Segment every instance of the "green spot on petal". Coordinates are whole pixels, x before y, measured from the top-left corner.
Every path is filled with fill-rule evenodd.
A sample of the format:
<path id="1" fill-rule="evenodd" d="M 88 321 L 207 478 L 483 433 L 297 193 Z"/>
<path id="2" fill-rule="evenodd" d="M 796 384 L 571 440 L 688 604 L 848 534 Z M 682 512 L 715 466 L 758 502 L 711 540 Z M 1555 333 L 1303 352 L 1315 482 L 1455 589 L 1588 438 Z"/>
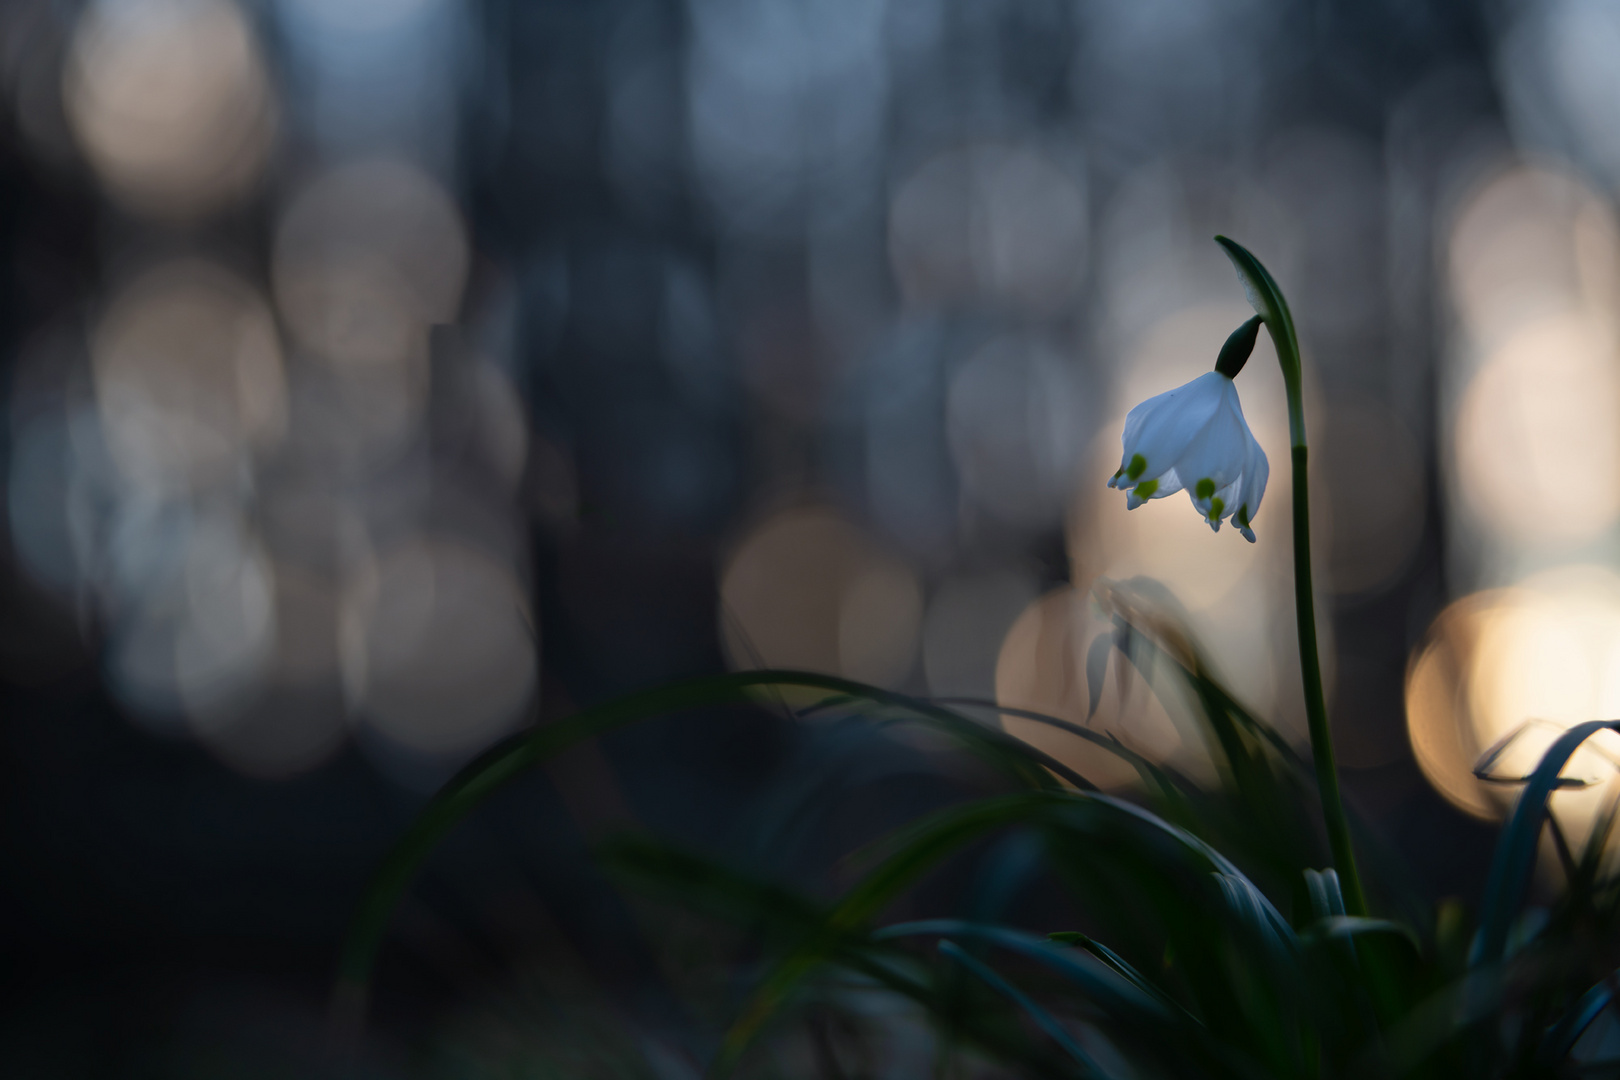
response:
<path id="1" fill-rule="evenodd" d="M 1216 498 L 1211 501 L 1208 517 L 1210 521 L 1218 520 L 1221 516 L 1224 506 L 1224 502 L 1221 498 Z"/>
<path id="2" fill-rule="evenodd" d="M 1138 484 L 1133 490 L 1135 495 L 1139 498 L 1144 500 L 1150 498 L 1157 490 L 1159 486 L 1159 481 L 1155 479 Z"/>
<path id="3" fill-rule="evenodd" d="M 1233 516 L 1233 521 L 1241 528 L 1247 528 L 1250 524 L 1248 516 L 1248 512 L 1246 503 L 1240 506 Z"/>
<path id="4" fill-rule="evenodd" d="M 1134 454 L 1126 468 L 1125 472 L 1128 479 L 1136 480 L 1145 472 L 1147 464 L 1146 459 L 1140 454 Z"/>
<path id="5" fill-rule="evenodd" d="M 1205 478 L 1198 481 L 1193 492 L 1198 499 L 1206 499 L 1213 495 L 1216 489 L 1213 479 Z"/>

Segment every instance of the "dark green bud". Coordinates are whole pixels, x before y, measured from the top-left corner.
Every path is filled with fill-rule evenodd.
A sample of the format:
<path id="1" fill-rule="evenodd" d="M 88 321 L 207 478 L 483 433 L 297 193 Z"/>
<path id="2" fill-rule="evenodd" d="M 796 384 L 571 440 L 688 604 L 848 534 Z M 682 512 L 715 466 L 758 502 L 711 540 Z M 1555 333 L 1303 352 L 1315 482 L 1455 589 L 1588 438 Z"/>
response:
<path id="1" fill-rule="evenodd" d="M 1262 318 L 1257 315 L 1250 318 L 1229 336 L 1219 353 L 1214 370 L 1230 378 L 1235 378 L 1246 363 L 1254 348 Z"/>

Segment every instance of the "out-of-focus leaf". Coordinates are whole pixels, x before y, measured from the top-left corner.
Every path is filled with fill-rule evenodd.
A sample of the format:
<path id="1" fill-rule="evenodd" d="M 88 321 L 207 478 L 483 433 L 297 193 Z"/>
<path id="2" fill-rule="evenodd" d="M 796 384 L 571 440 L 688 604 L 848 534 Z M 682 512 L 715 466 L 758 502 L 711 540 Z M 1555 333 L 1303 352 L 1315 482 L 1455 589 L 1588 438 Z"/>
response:
<path id="1" fill-rule="evenodd" d="M 1113 651 L 1114 634 L 1104 631 L 1095 638 L 1088 648 L 1085 666 L 1085 672 L 1088 690 L 1088 706 L 1087 717 L 1088 721 L 1095 715 L 1104 689 L 1109 659 Z"/>
<path id="2" fill-rule="evenodd" d="M 1249 929 L 1255 939 L 1276 959 L 1286 962 L 1297 949 L 1298 939 L 1293 930 L 1252 882 L 1240 874 L 1219 872 L 1213 875 L 1229 910 L 1240 924 Z"/>
<path id="3" fill-rule="evenodd" d="M 1169 1023 L 1176 1016 L 1162 998 L 1105 967 L 1100 970 L 1077 960 L 1071 950 L 1062 949 L 1041 938 L 1015 929 L 960 920 L 942 919 L 897 924 L 875 931 L 872 939 L 881 941 L 910 936 L 927 936 L 968 939 L 998 946 L 1033 959 L 1062 976 L 1105 1011 L 1120 1019 L 1146 1025 Z"/>
<path id="4" fill-rule="evenodd" d="M 1106 961 L 1094 967 L 1077 959 L 1072 949 L 1061 948 L 1039 937 L 1012 928 L 958 920 L 942 919 L 892 925 L 874 933 L 874 940 L 889 940 L 911 936 L 931 936 L 983 943 L 1008 950 L 1048 968 L 1076 988 L 1082 996 L 1111 1017 L 1129 1045 L 1172 1066 L 1172 1075 L 1251 1077 L 1258 1075 L 1253 1064 L 1219 1039 L 1188 1012 L 1139 975 L 1132 979 Z M 1115 962 L 1134 972 L 1129 965 L 1115 957 Z"/>
<path id="5" fill-rule="evenodd" d="M 677 897 L 687 904 L 736 921 L 767 921 L 801 934 L 821 925 L 827 917 L 827 907 L 788 887 L 754 878 L 703 856 L 687 852 L 652 837 L 634 834 L 615 835 L 597 846 L 598 862 L 610 873 L 633 880 L 644 889 L 649 887 Z"/>
<path id="6" fill-rule="evenodd" d="M 1100 747 L 1133 767 L 1146 785 L 1171 802 L 1182 803 L 1194 786 L 1174 771 L 1155 762 L 1127 746 L 1114 735 L 1098 731 L 1038 711 L 1001 705 L 988 699 L 951 697 L 932 699 L 935 703 L 950 707 L 971 707 L 989 709 L 1003 715 L 1027 720 L 1057 729 Z"/>
<path id="7" fill-rule="evenodd" d="M 1440 988 L 1407 1012 L 1367 1054 L 1357 1075 L 1380 1076 L 1402 1076 L 1419 1067 L 1442 1047 L 1462 1036 L 1474 1061 L 1488 1060 L 1487 1051 L 1475 1026 L 1501 1013 L 1507 1004 L 1520 999 L 1533 988 L 1544 984 L 1550 969 L 1545 958 L 1522 956 L 1488 967 L 1475 967 L 1461 978 Z"/>
<path id="8" fill-rule="evenodd" d="M 1080 827 L 1095 834 L 1142 835 L 1164 843 L 1188 872 L 1216 872 L 1241 883 L 1250 916 L 1265 926 L 1293 934 L 1278 912 L 1229 859 L 1192 834 L 1127 801 L 1096 793 L 1039 791 L 1014 794 L 946 808 L 900 831 L 896 836 L 873 847 L 883 860 L 835 907 L 823 931 L 795 951 L 767 977 L 728 1034 L 721 1055 L 722 1068 L 729 1068 L 799 983 L 815 967 L 827 959 L 830 945 L 851 929 L 862 926 L 922 874 L 953 853 L 994 829 L 1042 822 L 1057 829 Z"/>
<path id="9" fill-rule="evenodd" d="M 999 920 L 1002 914 L 1039 871 L 1045 854 L 1041 837 L 1034 830 L 1014 829 L 995 843 L 975 867 L 969 910 L 976 921 L 993 922 Z"/>
<path id="10" fill-rule="evenodd" d="M 1255 755 L 1238 739 L 1238 730 L 1261 741 L 1302 777 L 1312 777 L 1311 767 L 1275 729 L 1251 715 L 1210 673 L 1207 662 L 1190 638 L 1178 629 L 1187 618 L 1163 593 L 1162 585 L 1145 579 L 1132 579 L 1126 582 L 1097 586 L 1092 594 L 1100 609 L 1115 622 L 1115 648 L 1136 668 L 1167 710 L 1178 709 L 1181 703 L 1160 694 L 1153 675 L 1163 662 L 1196 697 L 1234 777 L 1254 771 L 1245 767 Z M 1164 613 L 1149 617 L 1148 604 Z"/>
<path id="11" fill-rule="evenodd" d="M 1514 786 L 1528 783 L 1530 775 L 1503 774 L 1495 771 L 1497 764 L 1513 745 L 1526 739 L 1530 732 L 1549 728 L 1558 729 L 1551 722 L 1542 720 L 1529 720 L 1517 726 L 1488 747 L 1475 763 L 1471 770 L 1475 778 L 1483 782 L 1505 786 Z M 1579 789 L 1589 786 L 1589 782 L 1578 777 L 1566 777 L 1559 775 L 1555 781 L 1555 789 Z"/>
<path id="12" fill-rule="evenodd" d="M 1313 917 L 1319 920 L 1345 915 L 1346 913 L 1336 871 L 1330 868 L 1322 871 L 1306 868 L 1304 875 L 1309 901 L 1311 905 Z"/>
<path id="13" fill-rule="evenodd" d="M 1048 940 L 1082 949 L 1092 955 L 1143 991 L 1169 1004 L 1170 1000 L 1163 992 L 1141 975 L 1139 971 L 1108 947 L 1078 931 L 1061 931 L 1047 934 Z"/>
<path id="14" fill-rule="evenodd" d="M 1620 970 L 1589 989 L 1560 1019 L 1545 1036 L 1537 1052 L 1537 1059 L 1545 1069 L 1554 1070 L 1567 1058 L 1581 1036 L 1590 1026 L 1615 1000 L 1616 987 L 1620 985 Z"/>
<path id="15" fill-rule="evenodd" d="M 1010 1000 L 1030 1016 L 1080 1067 L 1082 1076 L 1104 1078 L 1108 1075 L 1095 1060 L 1091 1058 L 1049 1012 L 992 969 L 949 941 L 945 940 L 939 943 L 939 949 L 993 989 Z"/>
<path id="16" fill-rule="evenodd" d="M 825 944 L 825 959 L 938 1013 L 944 1004 L 913 955 L 897 946 L 876 942 L 864 932 L 827 933 L 828 908 L 794 890 L 757 879 L 698 854 L 683 851 L 649 836 L 626 835 L 610 839 L 598 848 L 606 869 L 645 891 L 649 890 L 703 913 L 761 928 L 773 937 L 801 942 L 809 935 L 820 933 Z M 1030 1059 L 1030 1048 L 1016 1031 L 998 1029 L 972 1016 L 954 1018 L 952 1037 L 1003 1061 L 1019 1064 L 1032 1075 L 1048 1075 L 1052 1071 L 1042 1061 Z"/>
<path id="17" fill-rule="evenodd" d="M 1482 903 L 1480 929 L 1472 961 L 1477 966 L 1492 966 L 1502 959 L 1515 912 L 1525 893 L 1549 799 L 1559 784 L 1559 773 L 1584 741 L 1603 730 L 1620 730 L 1620 721 L 1589 721 L 1572 727 L 1552 744 L 1534 770 L 1496 847 Z"/>
<path id="18" fill-rule="evenodd" d="M 1084 804 L 1106 809 L 1125 818 L 1133 819 L 1173 840 L 1188 851 L 1206 860 L 1210 867 L 1219 873 L 1241 879 L 1252 889 L 1257 902 L 1266 912 L 1266 917 L 1286 927 L 1286 923 L 1267 898 L 1249 883 L 1247 878 L 1232 861 L 1205 841 L 1186 830 L 1171 824 L 1144 808 L 1111 796 L 1092 794 L 1085 797 Z M 1081 805 L 1076 799 L 1070 805 Z"/>
<path id="19" fill-rule="evenodd" d="M 812 688 L 901 709 L 945 731 L 986 762 L 1003 770 L 1015 783 L 1039 789 L 1056 789 L 1056 775 L 1083 789 L 1094 787 L 1072 770 L 1022 742 L 925 701 L 840 678 L 812 673 L 768 670 L 743 672 L 694 680 L 623 697 L 548 725 L 521 732 L 499 743 L 468 764 L 440 789 L 389 853 L 368 886 L 343 944 L 333 1002 L 334 1021 L 351 1032 L 363 1024 L 371 969 L 393 909 L 422 862 L 449 831 L 495 791 L 574 744 L 646 718 L 704 706 L 751 701 L 755 692 L 772 687 Z"/>
<path id="20" fill-rule="evenodd" d="M 727 1071 L 802 980 L 814 968 L 827 959 L 830 947 L 847 932 L 863 926 L 897 895 L 935 865 L 991 831 L 1028 821 L 1049 811 L 1054 802 L 1061 803 L 1074 796 L 1053 792 L 1031 792 L 986 799 L 944 809 L 924 818 L 868 850 L 880 853 L 881 861 L 835 906 L 821 929 L 784 960 L 762 983 L 727 1035 L 721 1053 L 720 1068 Z"/>
<path id="21" fill-rule="evenodd" d="M 1620 818 L 1620 794 L 1610 800 L 1595 822 L 1574 871 L 1570 876 L 1567 891 L 1581 907 L 1590 908 L 1593 893 L 1598 884 L 1616 823 Z"/>
<path id="22" fill-rule="evenodd" d="M 1318 919 L 1300 931 L 1299 938 L 1302 944 L 1309 945 L 1330 941 L 1342 941 L 1373 934 L 1394 935 L 1408 942 L 1414 950 L 1421 950 L 1421 942 L 1415 931 L 1405 924 L 1389 920 L 1347 916 L 1341 914 Z"/>

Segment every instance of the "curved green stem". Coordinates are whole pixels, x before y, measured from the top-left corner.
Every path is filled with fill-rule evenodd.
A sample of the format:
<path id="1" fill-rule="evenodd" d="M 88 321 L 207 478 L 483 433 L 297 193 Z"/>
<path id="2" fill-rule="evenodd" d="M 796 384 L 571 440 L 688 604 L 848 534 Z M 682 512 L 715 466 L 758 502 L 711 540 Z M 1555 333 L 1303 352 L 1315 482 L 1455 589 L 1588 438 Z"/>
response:
<path id="1" fill-rule="evenodd" d="M 1261 317 L 1273 341 L 1284 378 L 1290 429 L 1293 506 L 1294 577 L 1297 625 L 1306 712 L 1324 820 L 1348 915 L 1365 916 L 1368 910 L 1352 846 L 1347 816 L 1343 807 L 1319 661 L 1312 577 L 1306 439 L 1301 362 L 1294 324 L 1286 301 L 1267 269 L 1247 250 L 1224 236 L 1215 237 L 1237 269 L 1252 307 Z"/>

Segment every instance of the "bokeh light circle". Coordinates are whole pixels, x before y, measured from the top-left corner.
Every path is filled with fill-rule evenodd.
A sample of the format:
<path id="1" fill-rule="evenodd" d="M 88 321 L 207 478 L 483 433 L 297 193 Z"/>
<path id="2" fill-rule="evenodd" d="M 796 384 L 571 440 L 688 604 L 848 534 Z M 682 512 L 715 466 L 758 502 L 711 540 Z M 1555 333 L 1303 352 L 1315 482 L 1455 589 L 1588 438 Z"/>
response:
<path id="1" fill-rule="evenodd" d="M 1493 821 L 1509 812 L 1521 787 L 1508 781 L 1528 775 L 1557 734 L 1580 721 L 1620 717 L 1620 578 L 1604 567 L 1572 566 L 1537 574 L 1516 586 L 1473 594 L 1451 604 L 1436 619 L 1408 667 L 1406 694 L 1407 724 L 1415 758 L 1428 780 L 1447 800 L 1472 815 Z M 1589 787 L 1557 793 L 1552 808 L 1573 844 L 1582 843 L 1620 772 L 1620 736 L 1605 732 L 1586 743 L 1562 773 L 1586 781 Z M 1486 751 L 1510 739 L 1481 779 L 1473 773 Z"/>
<path id="2" fill-rule="evenodd" d="M 250 452 L 272 445 L 285 430 L 286 392 L 278 339 L 269 312 L 251 287 L 220 267 L 192 259 L 159 265 L 139 276 L 116 295 L 98 323 L 91 345 L 95 391 L 104 433 L 115 465 L 135 484 L 152 489 L 181 490 L 208 485 L 230 476 Z"/>
<path id="3" fill-rule="evenodd" d="M 1605 310 L 1612 308 L 1618 234 L 1614 212 L 1602 198 L 1576 177 L 1541 167 L 1513 166 L 1489 178 L 1461 204 L 1452 225 L 1447 254 L 1452 296 L 1464 330 L 1475 346 L 1490 351 L 1525 324 L 1583 308 Z"/>
<path id="4" fill-rule="evenodd" d="M 282 217 L 276 233 L 272 269 L 277 303 L 298 341 L 321 359 L 340 367 L 369 368 L 399 366 L 424 349 L 427 327 L 456 320 L 468 263 L 467 239 L 460 215 L 444 188 L 418 168 L 400 161 L 377 159 L 346 164 L 321 175 L 299 192 Z"/>
<path id="5" fill-rule="evenodd" d="M 952 457 L 966 494 L 994 516 L 1016 525 L 1041 526 L 1057 520 L 1074 482 L 1076 463 L 1083 459 L 1088 403 L 1076 360 L 1039 343 L 1015 338 L 998 338 L 980 349 L 953 373 L 947 390 L 946 429 Z"/>
<path id="6" fill-rule="evenodd" d="M 1587 322 L 1568 314 L 1530 322 L 1504 340 L 1471 381 L 1457 410 L 1455 444 L 1457 476 L 1468 504 L 1492 530 L 1525 543 L 1585 540 L 1620 517 L 1620 389 L 1613 343 Z"/>
<path id="7" fill-rule="evenodd" d="M 1086 193 L 1078 173 L 1066 168 L 1037 147 L 1013 144 L 987 143 L 956 147 L 929 160 L 903 181 L 894 194 L 889 215 L 889 257 L 908 303 L 925 305 L 976 300 L 1006 305 L 1038 315 L 1055 313 L 1073 298 L 1083 279 L 1090 235 Z"/>
<path id="8" fill-rule="evenodd" d="M 807 506 L 783 510 L 763 520 L 747 533 L 727 560 L 721 576 L 722 640 L 732 669 L 791 668 L 836 674 L 881 686 L 897 686 L 914 665 L 922 613 L 922 588 L 913 570 L 864 531 L 829 507 Z"/>
<path id="9" fill-rule="evenodd" d="M 164 216 L 191 217 L 206 213 L 247 191 L 260 174 L 275 139 L 277 109 L 267 70 L 248 22 L 237 5 L 227 0 L 97 0 L 86 8 L 76 28 L 65 72 L 64 96 L 67 114 L 86 156 L 114 196 L 135 209 Z"/>
<path id="10" fill-rule="evenodd" d="M 478 748 L 515 726 L 536 689 L 537 644 L 524 589 L 509 569 L 479 550 L 451 539 L 430 537 L 407 540 L 379 556 L 374 572 L 361 578 L 346 599 L 341 621 L 340 641 L 346 681 L 357 698 L 365 721 L 375 733 L 408 751 L 425 755 L 451 755 Z"/>

